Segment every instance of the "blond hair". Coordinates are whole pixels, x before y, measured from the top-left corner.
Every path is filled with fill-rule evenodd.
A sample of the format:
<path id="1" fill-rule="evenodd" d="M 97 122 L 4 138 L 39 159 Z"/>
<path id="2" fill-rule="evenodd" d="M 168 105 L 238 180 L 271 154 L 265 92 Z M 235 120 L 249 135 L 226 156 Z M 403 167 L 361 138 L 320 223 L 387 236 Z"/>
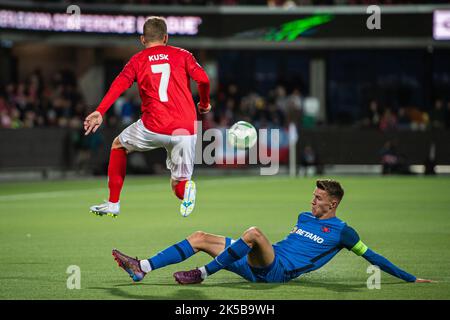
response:
<path id="1" fill-rule="evenodd" d="M 164 17 L 152 16 L 145 21 L 143 28 L 143 35 L 146 41 L 149 42 L 155 42 L 163 40 L 165 35 L 167 35 L 167 27 Z"/>

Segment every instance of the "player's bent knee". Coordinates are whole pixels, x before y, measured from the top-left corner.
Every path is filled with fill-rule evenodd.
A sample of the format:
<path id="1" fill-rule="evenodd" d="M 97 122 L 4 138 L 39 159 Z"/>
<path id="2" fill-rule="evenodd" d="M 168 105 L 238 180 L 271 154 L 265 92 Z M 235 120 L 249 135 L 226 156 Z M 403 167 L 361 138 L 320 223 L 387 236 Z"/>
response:
<path id="1" fill-rule="evenodd" d="M 204 240 L 205 236 L 206 236 L 206 232 L 201 231 L 197 231 L 193 233 L 194 237 L 198 239 Z"/>
<path id="2" fill-rule="evenodd" d="M 201 248 L 203 243 L 205 242 L 207 233 L 206 233 L 202 231 L 197 231 L 193 233 L 188 237 L 188 240 L 192 246 L 198 249 Z"/>
<path id="3" fill-rule="evenodd" d="M 255 237 L 258 237 L 262 235 L 262 233 L 260 229 L 258 227 L 254 226 L 250 228 L 246 231 L 250 234 Z"/>
<path id="4" fill-rule="evenodd" d="M 262 233 L 260 229 L 256 227 L 251 227 L 244 232 L 243 238 L 245 242 L 257 242 L 258 239 L 262 237 L 263 234 Z"/>

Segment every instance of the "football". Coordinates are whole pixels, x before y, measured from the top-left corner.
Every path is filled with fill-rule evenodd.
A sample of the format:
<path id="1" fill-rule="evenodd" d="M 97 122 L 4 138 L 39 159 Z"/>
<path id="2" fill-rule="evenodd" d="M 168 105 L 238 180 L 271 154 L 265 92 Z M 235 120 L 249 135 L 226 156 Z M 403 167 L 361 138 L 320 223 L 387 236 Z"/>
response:
<path id="1" fill-rule="evenodd" d="M 228 141 L 231 145 L 236 147 L 238 149 L 244 149 L 253 147 L 257 141 L 257 132 L 254 126 L 247 122 L 243 121 L 239 121 L 231 126 L 228 132 Z"/>

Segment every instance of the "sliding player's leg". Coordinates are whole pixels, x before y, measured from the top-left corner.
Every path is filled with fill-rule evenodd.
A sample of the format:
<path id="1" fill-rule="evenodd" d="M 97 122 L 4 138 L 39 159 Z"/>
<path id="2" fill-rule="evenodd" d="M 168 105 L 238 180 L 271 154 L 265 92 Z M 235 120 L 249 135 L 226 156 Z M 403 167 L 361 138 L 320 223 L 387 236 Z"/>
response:
<path id="1" fill-rule="evenodd" d="M 175 279 L 182 284 L 193 284 L 202 282 L 207 276 L 211 275 L 224 268 L 228 270 L 236 273 L 251 281 L 256 281 L 250 267 L 259 268 L 264 268 L 270 266 L 273 262 L 275 258 L 275 254 L 272 246 L 270 242 L 262 232 L 257 227 L 252 227 L 245 231 L 240 238 L 229 245 L 209 263 L 201 268 L 188 271 L 182 271 L 174 274 Z"/>
<path id="2" fill-rule="evenodd" d="M 109 200 L 99 205 L 95 205 L 90 208 L 91 212 L 99 216 L 108 215 L 116 218 L 120 212 L 120 193 L 122 189 L 126 172 L 127 154 L 130 152 L 123 146 L 118 137 L 116 137 L 112 143 L 108 168 L 108 176 Z"/>
<path id="3" fill-rule="evenodd" d="M 141 281 L 147 273 L 153 270 L 159 269 L 171 264 L 179 263 L 187 259 L 196 253 L 200 251 L 207 253 L 213 257 L 217 256 L 221 252 L 223 251 L 227 238 L 217 235 L 207 233 L 200 231 L 195 232 L 185 239 L 159 252 L 148 259 L 138 260 L 140 259 L 131 257 L 115 249 L 111 252 L 120 267 L 126 271 L 134 281 Z"/>
<path id="4" fill-rule="evenodd" d="M 251 267 L 260 268 L 264 268 L 271 265 L 275 258 L 275 253 L 272 245 L 270 242 L 260 229 L 256 227 L 250 227 L 244 234 L 242 238 L 252 249 L 248 254 L 247 259 L 248 263 Z"/>

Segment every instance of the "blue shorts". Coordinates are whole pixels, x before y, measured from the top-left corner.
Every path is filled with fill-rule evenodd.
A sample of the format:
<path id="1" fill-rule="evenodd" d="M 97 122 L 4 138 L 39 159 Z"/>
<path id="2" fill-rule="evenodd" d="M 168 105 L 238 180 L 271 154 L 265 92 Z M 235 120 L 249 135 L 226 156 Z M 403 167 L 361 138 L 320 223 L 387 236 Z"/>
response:
<path id="1" fill-rule="evenodd" d="M 247 261 L 247 256 L 244 257 L 225 268 L 226 270 L 230 271 L 239 275 L 245 279 L 251 282 L 259 282 L 274 283 L 287 282 L 289 279 L 285 273 L 286 270 L 284 266 L 281 262 L 277 254 L 275 254 L 274 260 L 269 266 L 261 268 L 256 268 L 249 265 Z"/>

